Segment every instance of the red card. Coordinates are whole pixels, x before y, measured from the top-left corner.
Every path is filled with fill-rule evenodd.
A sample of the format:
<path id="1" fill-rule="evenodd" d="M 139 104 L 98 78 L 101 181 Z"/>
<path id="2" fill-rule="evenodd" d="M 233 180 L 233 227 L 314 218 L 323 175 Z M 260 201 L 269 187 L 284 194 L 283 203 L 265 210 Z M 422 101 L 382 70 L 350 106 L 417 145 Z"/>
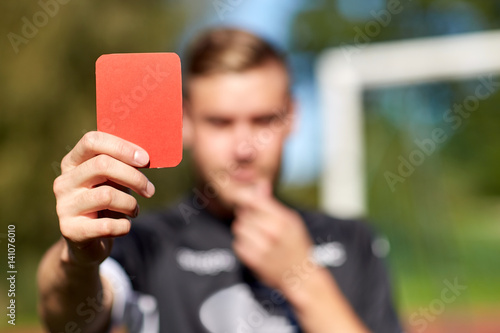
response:
<path id="1" fill-rule="evenodd" d="M 129 54 L 114 54 L 102 55 L 96 62 L 96 92 L 97 114 L 97 129 L 117 136 L 134 143 L 145 149 L 150 157 L 150 168 L 172 167 L 178 165 L 182 158 L 182 96 L 180 59 L 176 53 L 134 53 Z"/>

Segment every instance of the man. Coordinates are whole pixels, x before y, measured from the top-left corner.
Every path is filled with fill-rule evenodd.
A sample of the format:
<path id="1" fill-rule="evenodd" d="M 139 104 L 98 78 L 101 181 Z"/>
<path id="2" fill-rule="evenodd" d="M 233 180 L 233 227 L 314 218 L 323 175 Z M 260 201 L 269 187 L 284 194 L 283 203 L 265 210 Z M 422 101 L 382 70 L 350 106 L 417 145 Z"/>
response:
<path id="1" fill-rule="evenodd" d="M 62 174 L 53 182 L 62 239 L 49 250 L 39 265 L 40 314 L 51 332 L 106 332 L 111 326 L 126 325 L 131 332 L 341 332 L 402 332 L 391 304 L 389 288 L 383 264 L 371 251 L 371 235 L 361 223 L 334 219 L 319 213 L 297 211 L 279 201 L 272 192 L 278 177 L 284 141 L 293 127 L 294 104 L 290 94 L 290 79 L 283 56 L 260 38 L 239 30 L 223 28 L 209 31 L 196 40 L 190 49 L 185 77 L 184 143 L 191 151 L 197 172 L 196 196 L 189 196 L 170 209 L 150 214 L 132 222 L 117 213 L 135 218 L 138 214 L 137 201 L 123 189 L 128 188 L 147 198 L 154 194 L 155 188 L 137 168 L 148 164 L 148 154 L 140 147 L 108 134 L 95 132 L 87 133 L 61 161 Z"/>

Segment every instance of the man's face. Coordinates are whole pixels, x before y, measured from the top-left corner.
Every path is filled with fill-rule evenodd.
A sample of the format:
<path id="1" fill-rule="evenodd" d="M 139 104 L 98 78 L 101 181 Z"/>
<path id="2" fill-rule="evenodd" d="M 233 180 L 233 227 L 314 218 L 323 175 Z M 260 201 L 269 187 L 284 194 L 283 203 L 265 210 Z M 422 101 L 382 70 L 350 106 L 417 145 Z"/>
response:
<path id="1" fill-rule="evenodd" d="M 254 186 L 258 181 L 265 180 L 273 183 L 278 175 L 284 142 L 292 126 L 292 105 L 288 92 L 288 76 L 285 69 L 277 63 L 270 62 L 262 66 L 239 73 L 227 73 L 193 78 L 189 83 L 189 100 L 186 105 L 184 129 L 186 145 L 191 148 L 192 155 L 203 186 L 202 193 L 208 197 L 216 197 L 226 207 L 233 208 L 232 196 L 236 191 Z"/>

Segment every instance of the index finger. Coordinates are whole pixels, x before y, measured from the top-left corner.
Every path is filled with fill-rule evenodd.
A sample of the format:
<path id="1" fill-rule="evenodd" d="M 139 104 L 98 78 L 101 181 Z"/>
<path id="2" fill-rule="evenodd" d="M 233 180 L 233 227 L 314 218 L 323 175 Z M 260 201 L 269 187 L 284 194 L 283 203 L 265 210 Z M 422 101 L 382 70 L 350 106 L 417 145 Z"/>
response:
<path id="1" fill-rule="evenodd" d="M 149 162 L 149 155 L 145 150 L 137 145 L 116 136 L 107 133 L 96 131 L 92 131 L 86 133 L 75 146 L 63 159 L 61 163 L 61 168 L 63 172 L 73 168 L 94 157 L 101 154 L 105 154 L 132 166 L 139 167 L 146 166 Z"/>

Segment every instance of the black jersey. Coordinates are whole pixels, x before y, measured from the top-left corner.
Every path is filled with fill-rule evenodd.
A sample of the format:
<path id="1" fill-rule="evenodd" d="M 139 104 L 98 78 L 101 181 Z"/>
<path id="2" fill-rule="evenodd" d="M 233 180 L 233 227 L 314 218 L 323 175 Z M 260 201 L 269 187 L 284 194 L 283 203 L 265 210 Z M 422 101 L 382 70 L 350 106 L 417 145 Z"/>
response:
<path id="1" fill-rule="evenodd" d="M 166 210 L 143 216 L 133 221 L 130 233 L 115 240 L 110 259 L 116 261 L 129 278 L 132 289 L 127 298 L 120 320 L 125 322 L 131 332 L 151 332 L 156 329 L 163 333 L 199 332 L 204 333 L 270 333 L 301 332 L 292 308 L 279 292 L 260 283 L 254 276 L 238 259 L 232 249 L 231 221 L 218 219 L 197 204 L 191 196 Z M 321 213 L 299 211 L 314 243 L 313 257 L 316 262 L 328 269 L 357 314 L 372 331 L 378 333 L 401 333 L 401 328 L 391 302 L 390 288 L 383 262 L 373 251 L 373 238 L 368 228 L 362 222 L 336 219 Z M 307 269 L 284 276 L 291 283 L 301 284 L 301 279 L 307 278 Z"/>

